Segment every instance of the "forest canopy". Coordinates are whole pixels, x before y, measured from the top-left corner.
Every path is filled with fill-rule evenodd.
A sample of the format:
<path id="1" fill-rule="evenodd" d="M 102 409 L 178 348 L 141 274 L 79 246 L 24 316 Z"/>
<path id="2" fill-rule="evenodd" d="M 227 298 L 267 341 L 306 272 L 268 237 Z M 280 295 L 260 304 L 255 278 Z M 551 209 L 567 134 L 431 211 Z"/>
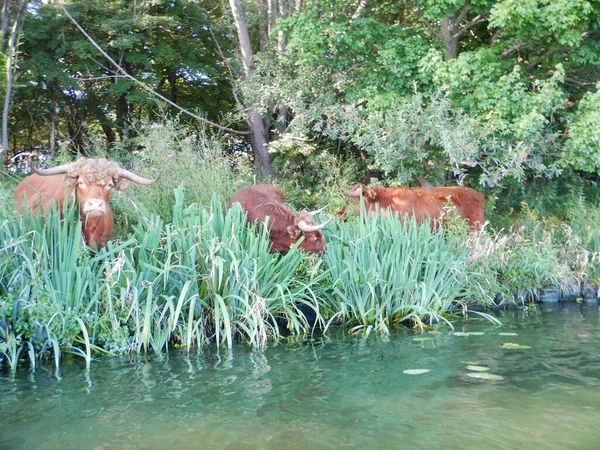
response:
<path id="1" fill-rule="evenodd" d="M 230 151 L 251 151 L 258 175 L 273 175 L 285 167 L 306 173 L 305 165 L 317 166 L 333 159 L 354 163 L 358 176 L 371 175 L 388 184 L 445 184 L 456 181 L 495 187 L 507 178 L 553 177 L 569 171 L 595 178 L 600 171 L 600 1 L 566 0 L 448 0 L 442 1 L 420 0 L 233 0 L 218 2 L 203 0 L 70 0 L 66 1 L 5 0 L 2 15 L 1 56 L 7 68 L 3 75 L 4 109 L 2 155 L 4 161 L 27 150 L 55 154 L 61 147 L 71 153 L 83 152 L 90 140 L 120 151 L 134 151 L 135 121 L 162 121 L 166 115 L 180 115 L 192 128 L 208 121 L 213 132 L 230 137 Z M 123 69 L 113 66 L 93 42 Z M 194 115 L 184 114 L 174 104 Z"/>

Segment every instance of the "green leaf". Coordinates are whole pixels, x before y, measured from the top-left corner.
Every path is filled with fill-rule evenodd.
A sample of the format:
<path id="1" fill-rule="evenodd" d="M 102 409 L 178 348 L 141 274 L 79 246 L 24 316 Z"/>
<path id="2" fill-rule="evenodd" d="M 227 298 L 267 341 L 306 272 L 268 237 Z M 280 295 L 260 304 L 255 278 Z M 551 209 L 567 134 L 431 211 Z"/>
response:
<path id="1" fill-rule="evenodd" d="M 509 342 L 501 345 L 500 348 L 509 349 L 531 349 L 531 346 L 523 345 L 515 343 L 511 343 Z"/>

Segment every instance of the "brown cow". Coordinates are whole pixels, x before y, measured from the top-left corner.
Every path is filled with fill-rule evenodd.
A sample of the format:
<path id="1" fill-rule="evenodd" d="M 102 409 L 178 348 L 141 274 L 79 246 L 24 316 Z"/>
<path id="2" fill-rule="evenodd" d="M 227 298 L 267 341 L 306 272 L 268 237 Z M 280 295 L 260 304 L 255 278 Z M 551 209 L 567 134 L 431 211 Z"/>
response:
<path id="1" fill-rule="evenodd" d="M 268 217 L 269 236 L 271 243 L 271 252 L 285 253 L 304 235 L 304 239 L 299 248 L 310 253 L 319 253 L 325 250 L 325 241 L 321 230 L 329 221 L 322 224 L 316 224 L 312 216 L 320 211 L 311 212 L 303 211 L 294 214 L 285 204 L 285 198 L 282 192 L 275 186 L 267 184 L 259 184 L 238 190 L 229 202 L 228 207 L 238 202 L 247 213 L 248 224 L 256 221 L 263 222 Z"/>
<path id="2" fill-rule="evenodd" d="M 449 202 L 455 206 L 459 216 L 467 221 L 471 228 L 477 230 L 484 224 L 484 198 L 481 193 L 473 189 L 461 186 L 430 188 L 408 188 L 404 187 L 398 188 L 388 188 L 380 187 L 372 189 L 367 188 L 361 184 L 357 184 L 346 194 L 351 197 L 364 199 L 366 209 L 370 212 L 379 207 L 379 214 L 385 216 L 389 209 L 402 215 L 414 216 L 418 224 L 429 217 L 432 221 L 432 226 L 436 226 L 434 219 L 439 219 L 442 215 L 444 206 Z"/>
<path id="3" fill-rule="evenodd" d="M 71 199 L 77 198 L 79 205 L 81 219 L 84 223 L 83 228 L 83 233 L 85 241 L 89 247 L 99 249 L 105 246 L 110 237 L 113 227 L 113 216 L 108 202 L 110 194 L 113 189 L 122 190 L 128 187 L 128 180 L 143 185 L 148 185 L 158 181 L 143 178 L 125 169 L 120 169 L 116 163 L 103 159 L 82 158 L 74 162 L 48 169 L 32 168 L 35 173 L 23 179 L 16 188 L 15 198 L 19 212 L 29 211 L 35 214 L 47 213 L 55 203 L 58 209 L 62 210 L 66 196 Z"/>

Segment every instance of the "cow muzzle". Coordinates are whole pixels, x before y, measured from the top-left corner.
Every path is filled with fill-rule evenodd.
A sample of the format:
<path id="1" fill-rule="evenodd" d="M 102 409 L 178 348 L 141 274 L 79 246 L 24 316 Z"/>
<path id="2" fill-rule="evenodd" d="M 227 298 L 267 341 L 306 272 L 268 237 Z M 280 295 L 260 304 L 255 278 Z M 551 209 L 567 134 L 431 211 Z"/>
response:
<path id="1" fill-rule="evenodd" d="M 84 216 L 92 218 L 103 216 L 107 212 L 106 202 L 101 199 L 88 199 L 85 203 L 83 208 L 83 212 Z"/>

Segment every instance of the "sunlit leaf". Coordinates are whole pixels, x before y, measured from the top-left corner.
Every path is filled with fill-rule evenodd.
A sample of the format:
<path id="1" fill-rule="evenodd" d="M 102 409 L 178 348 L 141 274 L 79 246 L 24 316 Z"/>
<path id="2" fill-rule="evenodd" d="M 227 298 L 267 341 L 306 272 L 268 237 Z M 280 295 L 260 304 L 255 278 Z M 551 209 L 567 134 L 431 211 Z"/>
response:
<path id="1" fill-rule="evenodd" d="M 430 337 L 416 337 L 412 339 L 414 340 L 413 341 L 419 342 L 432 340 L 434 338 Z"/>
<path id="2" fill-rule="evenodd" d="M 429 369 L 407 369 L 402 372 L 409 375 L 418 375 L 426 373 L 430 371 Z"/>
<path id="3" fill-rule="evenodd" d="M 517 333 L 509 332 L 502 332 L 497 334 L 500 336 L 518 336 L 518 334 Z"/>
<path id="4" fill-rule="evenodd" d="M 530 349 L 531 347 L 532 346 L 522 345 L 520 344 L 507 342 L 501 345 L 500 348 L 509 349 Z"/>
<path id="5" fill-rule="evenodd" d="M 492 374 L 488 372 L 470 372 L 472 373 L 467 373 L 466 375 L 472 378 L 478 379 L 491 380 L 501 380 L 505 379 L 500 375 Z"/>
<path id="6" fill-rule="evenodd" d="M 487 367 L 475 365 L 468 365 L 467 364 L 466 369 L 475 372 L 485 372 L 491 370 Z"/>

